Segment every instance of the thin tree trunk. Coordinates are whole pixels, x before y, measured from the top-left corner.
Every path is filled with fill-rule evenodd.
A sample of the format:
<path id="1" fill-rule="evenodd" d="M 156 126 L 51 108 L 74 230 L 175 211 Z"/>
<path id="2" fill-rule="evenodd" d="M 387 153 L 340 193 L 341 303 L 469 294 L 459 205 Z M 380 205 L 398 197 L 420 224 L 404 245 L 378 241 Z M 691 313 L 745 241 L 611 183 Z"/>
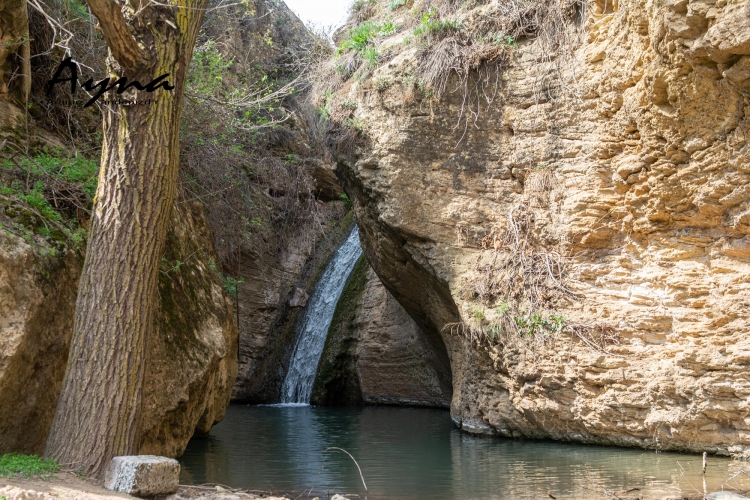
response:
<path id="1" fill-rule="evenodd" d="M 110 0 L 89 0 L 90 7 L 100 21 L 111 51 L 109 63 L 111 73 L 145 82 L 167 73 L 175 90 L 133 95 L 130 91 L 110 98 L 157 99 L 149 105 L 106 105 L 104 115 L 104 139 L 100 175 L 83 271 L 79 287 L 73 335 L 67 370 L 45 454 L 61 463 L 90 473 L 101 474 L 112 457 L 137 453 L 137 431 L 140 415 L 148 336 L 152 329 L 160 260 L 163 255 L 169 220 L 177 186 L 179 158 L 179 127 L 184 80 L 207 0 L 181 0 L 179 8 L 150 7 L 131 25 L 113 18 L 121 7 Z M 138 53 L 149 41 L 154 53 Z M 134 47 L 127 45 L 136 39 L 142 42 Z M 133 40 L 128 39 L 128 33 L 136 34 Z"/>
<path id="2" fill-rule="evenodd" d="M 32 81 L 30 60 L 31 56 L 30 43 L 30 35 L 28 19 L 28 9 L 27 2 L 24 2 L 23 11 L 23 15 L 26 31 L 24 36 L 25 38 L 21 51 L 23 79 L 22 98 L 23 104 L 28 107 Z"/>

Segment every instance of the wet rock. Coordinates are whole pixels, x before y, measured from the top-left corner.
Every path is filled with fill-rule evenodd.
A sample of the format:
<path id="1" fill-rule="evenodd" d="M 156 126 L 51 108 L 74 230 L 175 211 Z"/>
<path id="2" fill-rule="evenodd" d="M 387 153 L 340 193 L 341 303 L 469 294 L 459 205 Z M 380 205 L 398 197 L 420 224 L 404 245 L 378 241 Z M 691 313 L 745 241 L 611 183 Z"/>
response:
<path id="1" fill-rule="evenodd" d="M 122 456 L 113 458 L 106 471 L 104 484 L 107 489 L 114 491 L 141 497 L 151 496 L 176 492 L 179 486 L 180 465 L 175 459 L 150 455 L 139 455 L 137 456 Z"/>
<path id="2" fill-rule="evenodd" d="M 716 492 L 710 494 L 706 496 L 706 500 L 750 500 L 748 497 L 740 495 L 730 492 Z"/>
<path id="3" fill-rule="evenodd" d="M 305 291 L 300 288 L 296 288 L 295 292 L 292 298 L 289 302 L 290 307 L 305 307 L 309 299 L 309 295 Z"/>
<path id="4" fill-rule="evenodd" d="M 383 285 L 363 258 L 355 267 L 338 304 L 319 366 L 312 397 L 313 404 L 356 404 L 360 403 L 448 407 L 451 399 L 449 360 L 440 358 L 438 349 L 428 343 L 427 339 L 416 323 Z"/>

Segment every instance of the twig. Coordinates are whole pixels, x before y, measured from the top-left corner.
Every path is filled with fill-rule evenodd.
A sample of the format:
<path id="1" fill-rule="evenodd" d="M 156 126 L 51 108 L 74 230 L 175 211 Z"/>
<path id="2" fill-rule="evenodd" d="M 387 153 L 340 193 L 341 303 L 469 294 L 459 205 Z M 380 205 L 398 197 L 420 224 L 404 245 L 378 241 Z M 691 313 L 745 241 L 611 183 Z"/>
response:
<path id="1" fill-rule="evenodd" d="M 358 469 L 365 491 L 368 491 L 362 473 L 361 469 L 357 462 L 351 454 L 345 450 L 341 448 L 335 447 L 330 447 L 325 449 L 325 451 L 334 450 L 340 451 L 348 455 L 354 462 Z"/>

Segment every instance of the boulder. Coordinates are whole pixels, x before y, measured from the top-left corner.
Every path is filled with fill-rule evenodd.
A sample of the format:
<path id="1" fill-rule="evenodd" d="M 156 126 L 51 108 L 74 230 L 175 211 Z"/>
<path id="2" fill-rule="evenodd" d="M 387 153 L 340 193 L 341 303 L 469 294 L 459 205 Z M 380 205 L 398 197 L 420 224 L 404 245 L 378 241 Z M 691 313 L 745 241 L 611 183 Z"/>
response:
<path id="1" fill-rule="evenodd" d="M 106 471 L 104 484 L 107 489 L 114 491 L 142 497 L 173 493 L 177 491 L 179 484 L 180 465 L 175 459 L 150 455 L 139 455 L 137 456 L 120 456 L 112 459 Z"/>

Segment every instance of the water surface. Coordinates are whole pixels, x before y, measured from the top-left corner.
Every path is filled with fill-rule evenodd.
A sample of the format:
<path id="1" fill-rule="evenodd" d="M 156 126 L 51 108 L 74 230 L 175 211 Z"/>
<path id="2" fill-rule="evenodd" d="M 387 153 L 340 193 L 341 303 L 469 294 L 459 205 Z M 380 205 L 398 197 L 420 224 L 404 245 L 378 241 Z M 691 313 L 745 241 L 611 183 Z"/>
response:
<path id="1" fill-rule="evenodd" d="M 293 499 L 305 489 L 324 499 L 329 491 L 373 499 L 498 500 L 548 498 L 548 492 L 559 499 L 612 499 L 615 493 L 634 488 L 640 489 L 622 496 L 629 499 L 702 498 L 701 456 L 629 449 L 495 438 L 469 435 L 454 428 L 448 411 L 391 407 L 332 408 L 301 406 L 291 407 L 247 406 L 229 406 L 225 420 L 213 428 L 208 438 L 191 441 L 182 459 L 182 484 L 218 483 L 238 488 L 288 492 Z M 732 481 L 726 481 L 742 469 L 750 470 L 750 465 L 710 456 L 706 488 L 708 492 L 726 490 L 750 491 L 750 478 L 743 474 Z M 356 466 L 348 456 L 336 450 L 324 451 L 330 447 L 340 447 L 351 453 L 360 465 L 368 490 L 364 489 Z"/>

